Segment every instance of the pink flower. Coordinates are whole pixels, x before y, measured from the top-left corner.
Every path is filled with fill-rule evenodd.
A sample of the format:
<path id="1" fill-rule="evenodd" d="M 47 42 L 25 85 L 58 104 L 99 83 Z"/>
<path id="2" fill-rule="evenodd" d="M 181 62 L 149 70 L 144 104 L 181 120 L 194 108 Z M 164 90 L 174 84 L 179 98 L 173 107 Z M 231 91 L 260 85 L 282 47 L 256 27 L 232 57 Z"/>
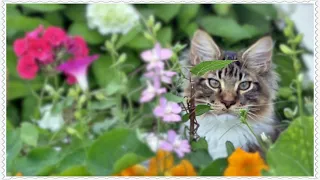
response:
<path id="1" fill-rule="evenodd" d="M 155 78 L 153 86 L 148 80 L 147 85 L 147 89 L 145 89 L 142 93 L 140 100 L 140 103 L 143 103 L 151 101 L 156 95 L 160 95 L 166 92 L 166 89 L 165 88 L 161 88 L 160 85 L 160 84 L 159 80 L 156 79 Z"/>
<path id="2" fill-rule="evenodd" d="M 27 45 L 27 40 L 24 38 L 19 38 L 21 39 L 16 39 L 14 42 L 13 47 L 14 45 L 14 50 L 15 54 L 19 57 L 23 55 L 26 51 L 27 53 L 28 43 Z"/>
<path id="3" fill-rule="evenodd" d="M 57 69 L 58 70 L 64 72 L 65 74 L 73 76 L 77 81 L 82 89 L 84 91 L 88 89 L 87 72 L 89 65 L 99 57 L 98 55 L 92 55 L 94 56 L 89 56 L 81 58 L 76 59 L 74 60 L 70 60 L 60 65 Z"/>
<path id="4" fill-rule="evenodd" d="M 59 46 L 60 45 L 65 41 L 67 37 L 66 32 L 62 29 L 58 27 L 55 27 L 51 26 L 53 27 L 48 27 L 45 31 L 43 35 L 43 38 L 48 41 L 51 45 L 55 46 Z"/>
<path id="5" fill-rule="evenodd" d="M 146 62 L 148 62 L 147 69 L 148 70 L 158 67 L 159 68 L 163 67 L 163 62 L 161 61 L 167 60 L 171 57 L 173 53 L 172 52 L 170 49 L 162 49 L 160 44 L 158 42 L 152 50 L 148 50 L 141 53 L 141 55 L 142 59 Z"/>
<path id="6" fill-rule="evenodd" d="M 160 78 L 162 82 L 169 84 L 173 83 L 172 82 L 172 77 L 178 73 L 170 71 L 166 71 L 165 72 L 164 67 L 160 68 L 155 68 L 154 70 L 150 71 L 149 71 L 143 75 L 149 78 L 159 77 Z"/>
<path id="7" fill-rule="evenodd" d="M 75 37 L 68 38 L 66 42 L 66 44 L 68 52 L 72 54 L 76 57 L 81 57 L 88 56 L 89 52 L 87 45 L 87 44 L 82 37 L 78 36 L 73 36 Z"/>
<path id="8" fill-rule="evenodd" d="M 39 25 L 39 27 L 34 30 L 30 32 L 26 33 L 26 37 L 29 39 L 32 38 L 30 39 L 35 39 L 40 38 L 44 30 L 44 29 L 43 25 Z"/>
<path id="9" fill-rule="evenodd" d="M 75 77 L 69 74 L 65 75 L 67 76 L 67 81 L 66 79 L 67 83 L 67 84 L 71 85 L 77 83 L 77 81 Z"/>
<path id="10" fill-rule="evenodd" d="M 18 74 L 24 79 L 34 79 L 38 72 L 39 68 L 34 57 L 29 55 L 24 55 L 19 59 L 17 67 Z"/>
<path id="11" fill-rule="evenodd" d="M 171 130 L 169 130 L 168 133 L 167 140 L 162 142 L 162 143 L 160 146 L 160 148 L 166 151 L 170 151 L 170 152 L 174 151 L 178 156 L 180 158 L 181 158 L 187 153 L 191 152 L 191 148 L 187 140 L 181 140 L 177 135 L 175 131 Z"/>
<path id="12" fill-rule="evenodd" d="M 181 121 L 181 116 L 178 114 L 180 113 L 182 109 L 181 108 L 177 103 L 173 102 L 169 102 L 163 97 L 161 97 L 160 100 L 160 105 L 159 105 L 155 108 L 153 112 L 156 117 L 161 117 L 163 121 L 168 122 L 176 122 Z"/>
<path id="13" fill-rule="evenodd" d="M 53 60 L 53 54 L 52 49 L 48 41 L 45 40 L 41 38 L 42 39 L 30 39 L 28 40 L 29 44 L 28 51 L 30 55 L 36 58 L 41 62 L 45 64 L 51 63 Z"/>

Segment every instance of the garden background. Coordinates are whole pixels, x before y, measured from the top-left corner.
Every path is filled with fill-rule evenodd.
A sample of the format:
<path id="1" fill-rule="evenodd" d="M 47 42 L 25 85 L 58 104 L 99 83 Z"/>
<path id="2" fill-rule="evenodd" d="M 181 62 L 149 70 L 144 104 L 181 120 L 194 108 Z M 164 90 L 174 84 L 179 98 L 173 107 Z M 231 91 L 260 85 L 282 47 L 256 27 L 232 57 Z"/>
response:
<path id="1" fill-rule="evenodd" d="M 313 176 L 313 111 L 314 81 L 304 75 L 308 70 L 300 55 L 313 54 L 313 50 L 300 45 L 303 35 L 296 31 L 295 25 L 284 12 L 272 5 L 246 4 L 229 5 L 225 4 L 208 5 L 186 4 L 163 4 L 133 5 L 139 20 L 135 20 L 133 16 L 126 16 L 118 13 L 130 11 L 124 7 L 114 8 L 113 5 L 101 6 L 101 10 L 94 15 L 106 22 L 105 27 L 89 28 L 90 24 L 86 12 L 87 4 L 48 4 L 44 5 L 28 4 L 7 4 L 7 57 L 7 151 L 7 175 L 112 175 L 156 155 L 138 136 L 144 132 L 153 131 L 157 122 L 152 114 L 155 103 L 140 105 L 139 98 L 146 85 L 145 80 L 142 76 L 144 65 L 139 53 L 154 47 L 154 41 L 159 41 L 162 47 L 173 49 L 174 53 L 170 60 L 171 69 L 179 73 L 182 68 L 176 65 L 182 52 L 188 48 L 194 32 L 199 28 L 208 32 L 223 49 L 236 50 L 246 48 L 263 35 L 270 34 L 275 41 L 273 61 L 281 78 L 277 99 L 274 104 L 277 117 L 281 120 L 281 128 L 288 129 L 268 151 L 266 161 L 271 169 L 262 175 L 301 175 Z M 39 25 L 60 27 L 70 35 L 80 36 L 86 41 L 91 54 L 98 54 L 99 58 L 93 62 L 88 71 L 89 94 L 83 93 L 78 85 L 67 85 L 64 75 L 47 72 L 40 73 L 32 80 L 21 79 L 17 71 L 18 58 L 15 53 L 13 45 L 16 39 L 24 37 L 26 33 L 36 29 Z M 193 151 L 185 156 L 195 169 L 198 175 L 222 175 L 227 165 L 227 159 L 221 159 L 213 162 L 207 152 L 206 142 L 202 140 L 190 143 Z M 178 103 L 183 101 L 175 89 L 168 85 L 167 98 Z M 157 126 L 157 131 L 164 132 L 169 129 L 178 129 L 179 125 L 163 124 Z M 130 21 L 138 21 L 133 26 Z M 129 32 L 120 32 L 127 28 Z M 111 29 L 118 25 L 119 29 Z M 179 79 L 174 82 L 179 85 Z M 180 159 L 175 157 L 176 162 Z"/>

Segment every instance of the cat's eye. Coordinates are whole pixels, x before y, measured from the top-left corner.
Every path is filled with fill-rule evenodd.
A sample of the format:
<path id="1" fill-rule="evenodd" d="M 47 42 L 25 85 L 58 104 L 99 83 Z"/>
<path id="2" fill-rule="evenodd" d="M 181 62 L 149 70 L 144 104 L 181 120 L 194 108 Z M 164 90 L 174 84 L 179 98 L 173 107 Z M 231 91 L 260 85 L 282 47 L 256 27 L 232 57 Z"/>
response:
<path id="1" fill-rule="evenodd" d="M 241 82 L 238 87 L 240 91 L 241 90 L 246 90 L 250 88 L 251 82 L 249 81 L 243 81 L 245 82 Z"/>
<path id="2" fill-rule="evenodd" d="M 217 80 L 213 79 L 209 79 L 209 85 L 213 88 L 220 88 L 220 82 Z"/>

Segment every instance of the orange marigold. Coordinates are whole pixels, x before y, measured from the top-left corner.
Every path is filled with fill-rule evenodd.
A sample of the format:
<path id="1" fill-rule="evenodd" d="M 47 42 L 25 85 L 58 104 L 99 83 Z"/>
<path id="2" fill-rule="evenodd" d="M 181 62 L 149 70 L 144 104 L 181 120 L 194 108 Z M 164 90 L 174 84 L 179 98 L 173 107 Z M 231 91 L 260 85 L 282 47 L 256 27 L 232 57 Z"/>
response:
<path id="1" fill-rule="evenodd" d="M 174 159 L 173 155 L 169 152 L 162 150 L 158 150 L 156 157 L 152 158 L 149 163 L 149 168 L 146 174 L 146 176 L 151 176 L 164 175 L 165 172 L 170 169 L 174 166 Z"/>
<path id="2" fill-rule="evenodd" d="M 145 175 L 147 169 L 141 165 L 137 164 L 138 165 L 134 165 L 124 170 L 119 173 L 114 175 L 115 176 L 144 176 L 144 173 Z"/>
<path id="3" fill-rule="evenodd" d="M 258 152 L 253 153 L 249 153 L 245 151 L 240 148 L 238 148 L 229 156 L 228 161 L 228 166 L 224 172 L 224 176 L 261 176 L 261 172 L 264 168 L 264 170 L 268 170 L 269 168 L 265 163 L 263 159 L 260 156 Z"/>
<path id="4" fill-rule="evenodd" d="M 191 163 L 187 160 L 182 160 L 179 164 L 175 166 L 165 173 L 165 176 L 195 176 L 197 175 L 195 170 Z"/>

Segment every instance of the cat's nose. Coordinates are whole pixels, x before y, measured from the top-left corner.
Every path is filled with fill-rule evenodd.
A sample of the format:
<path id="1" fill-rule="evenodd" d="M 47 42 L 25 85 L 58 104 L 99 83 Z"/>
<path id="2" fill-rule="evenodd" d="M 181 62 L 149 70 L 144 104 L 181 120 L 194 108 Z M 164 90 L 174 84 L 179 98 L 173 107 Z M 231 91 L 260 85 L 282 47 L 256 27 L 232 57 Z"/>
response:
<path id="1" fill-rule="evenodd" d="M 236 104 L 236 100 L 230 100 L 232 101 L 224 100 L 222 98 L 221 103 L 224 104 L 227 109 L 229 109 L 232 105 Z"/>

